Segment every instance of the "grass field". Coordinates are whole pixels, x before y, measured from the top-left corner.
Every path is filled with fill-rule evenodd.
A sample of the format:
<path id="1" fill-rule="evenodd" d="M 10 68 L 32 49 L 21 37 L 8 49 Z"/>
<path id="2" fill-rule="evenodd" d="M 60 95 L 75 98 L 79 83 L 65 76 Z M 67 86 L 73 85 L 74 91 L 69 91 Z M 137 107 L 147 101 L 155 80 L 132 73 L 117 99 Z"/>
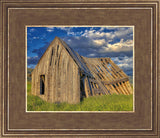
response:
<path id="1" fill-rule="evenodd" d="M 60 103 L 61 104 L 49 103 L 43 100 L 37 96 L 31 95 L 31 85 L 30 81 L 28 81 L 27 86 L 27 111 L 133 111 L 133 95 L 115 95 L 117 94 L 111 95 L 93 96 L 88 98 L 84 98 L 80 103 L 76 104 Z"/>

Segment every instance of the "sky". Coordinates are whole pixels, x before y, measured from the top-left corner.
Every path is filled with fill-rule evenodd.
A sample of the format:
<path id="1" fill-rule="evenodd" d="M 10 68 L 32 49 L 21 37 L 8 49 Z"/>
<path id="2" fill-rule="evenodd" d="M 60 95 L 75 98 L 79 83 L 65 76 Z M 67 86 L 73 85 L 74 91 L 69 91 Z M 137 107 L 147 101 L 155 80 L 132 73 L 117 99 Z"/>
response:
<path id="1" fill-rule="evenodd" d="M 27 27 L 27 67 L 30 68 L 34 68 L 45 51 L 49 45 L 54 39 L 57 36 L 63 40 L 74 50 L 79 53 L 79 55 L 86 57 L 94 58 L 95 57 L 110 57 L 127 75 L 132 76 L 133 74 L 133 27 L 117 27 L 111 26 L 113 27 Z"/>

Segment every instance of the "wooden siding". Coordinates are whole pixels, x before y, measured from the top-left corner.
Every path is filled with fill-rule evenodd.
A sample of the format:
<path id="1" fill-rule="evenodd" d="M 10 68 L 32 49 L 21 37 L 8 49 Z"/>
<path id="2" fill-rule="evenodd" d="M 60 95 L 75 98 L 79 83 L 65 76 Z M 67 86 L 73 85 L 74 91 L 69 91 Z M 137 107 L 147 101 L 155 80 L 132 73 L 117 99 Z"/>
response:
<path id="1" fill-rule="evenodd" d="M 79 68 L 75 62 L 70 55 L 59 41 L 58 39 L 55 39 L 54 43 L 51 43 L 51 44 L 42 57 L 32 73 L 32 94 L 37 95 L 43 99 L 43 100 L 51 102 L 61 102 L 76 103 L 80 102 L 80 81 Z M 40 75 L 45 75 L 45 90 L 44 95 L 40 95 Z"/>

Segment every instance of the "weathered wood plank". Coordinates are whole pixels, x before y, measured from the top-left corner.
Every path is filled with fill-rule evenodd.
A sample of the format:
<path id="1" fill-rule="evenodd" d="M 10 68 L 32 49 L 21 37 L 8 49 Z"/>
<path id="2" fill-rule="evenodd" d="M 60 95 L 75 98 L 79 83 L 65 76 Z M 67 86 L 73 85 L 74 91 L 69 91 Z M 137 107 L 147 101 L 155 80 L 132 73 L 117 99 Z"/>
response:
<path id="1" fill-rule="evenodd" d="M 114 86 L 116 87 L 114 87 L 119 94 L 123 94 L 122 93 L 118 86 L 115 84 Z"/>
<path id="2" fill-rule="evenodd" d="M 132 94 L 133 92 L 133 91 L 130 85 L 129 81 L 126 81 L 126 85 L 127 84 L 129 90 L 129 94 Z"/>
<path id="3" fill-rule="evenodd" d="M 65 63 L 66 65 L 65 55 L 63 51 L 63 48 L 62 50 L 61 59 L 60 57 L 61 63 L 59 64 L 60 68 L 61 74 L 60 78 L 61 76 L 60 81 L 61 85 L 60 83 L 61 87 L 60 85 L 61 91 L 61 97 L 60 97 L 62 102 L 65 102 L 66 100 L 66 91 L 65 86 L 66 78 L 66 74 Z"/>
<path id="4" fill-rule="evenodd" d="M 80 92 L 76 90 L 79 90 L 77 88 L 79 84 L 77 84 L 77 81 L 78 77 L 77 79 L 78 73 L 78 69 L 76 65 L 77 64 L 73 64 L 73 79 L 72 77 L 73 81 L 73 103 L 77 103 L 75 102 L 79 99 L 76 99 L 80 97 L 77 97 L 77 93 L 81 93 Z"/>
<path id="5" fill-rule="evenodd" d="M 88 85 L 87 76 L 84 80 L 84 86 L 85 94 L 87 98 L 89 97 L 89 93 L 87 92 L 89 91 L 88 88 L 89 90 Z"/>
<path id="6" fill-rule="evenodd" d="M 126 78 L 122 78 L 120 79 L 116 79 L 112 81 L 101 81 L 105 84 L 114 84 L 119 82 L 128 81 L 130 79 Z"/>
<path id="7" fill-rule="evenodd" d="M 66 57 L 67 60 L 65 61 L 67 62 L 66 65 L 66 81 L 68 82 L 66 82 L 64 87 L 66 88 L 66 93 L 67 91 L 66 98 L 66 102 L 70 103 L 69 102 L 71 98 L 70 95 L 71 94 L 70 89 L 71 85 L 70 87 L 70 80 L 69 82 L 70 78 L 69 80 L 70 76 L 70 65 L 69 67 L 70 62 L 69 58 L 71 57 L 67 56 Z"/>
<path id="8" fill-rule="evenodd" d="M 106 86 L 109 86 L 111 88 L 112 94 L 114 93 L 119 94 L 115 88 L 114 88 L 112 84 L 110 84 Z"/>
<path id="9" fill-rule="evenodd" d="M 117 72 L 123 77 L 127 77 L 127 76 L 115 63 L 111 60 L 109 60 L 109 63 L 113 65 L 112 66 L 116 69 L 120 71 Z"/>
<path id="10" fill-rule="evenodd" d="M 109 76 L 109 78 L 113 81 L 115 79 L 111 73 L 110 75 L 110 71 L 106 64 L 102 64 L 107 71 L 108 72 L 107 76 Z"/>
<path id="11" fill-rule="evenodd" d="M 123 84 L 127 92 L 127 95 L 131 94 L 130 93 L 130 92 L 127 85 L 126 86 L 126 82 L 123 83 Z"/>
<path id="12" fill-rule="evenodd" d="M 128 95 L 128 91 L 125 86 L 123 82 L 121 82 L 122 87 L 124 90 L 126 95 Z"/>
<path id="13" fill-rule="evenodd" d="M 110 81 L 113 80 L 109 77 L 106 76 L 108 76 L 108 72 L 107 71 L 101 63 L 100 65 L 100 60 L 97 61 L 99 62 L 97 62 L 100 67 L 102 71 L 102 74 L 104 74 L 104 78 L 109 81 L 110 79 Z"/>
<path id="14" fill-rule="evenodd" d="M 102 84 L 101 83 L 100 78 L 99 78 L 95 69 L 96 68 L 92 68 L 94 67 L 89 64 L 89 59 L 88 61 L 86 61 L 88 64 L 87 65 L 93 75 L 97 81 L 98 85 L 102 88 L 104 92 L 107 92 L 105 86 Z"/>
<path id="15" fill-rule="evenodd" d="M 81 102 L 80 101 L 81 92 L 80 89 L 80 71 L 78 67 L 76 65 L 76 82 L 77 86 L 75 91 L 76 93 L 76 99 L 75 103 Z"/>
<path id="16" fill-rule="evenodd" d="M 116 83 L 118 84 L 118 87 L 122 93 L 122 94 L 126 94 L 123 88 L 120 83 L 121 82 Z"/>
<path id="17" fill-rule="evenodd" d="M 71 63 L 71 58 L 69 58 L 69 70 L 68 75 L 69 73 L 68 77 L 69 85 L 69 102 L 73 100 L 73 94 L 72 96 L 73 92 L 73 85 L 72 87 L 73 83 L 73 67 Z"/>
<path id="18" fill-rule="evenodd" d="M 116 78 L 120 79 L 121 77 L 119 74 L 119 72 L 118 74 L 112 65 L 110 67 L 116 77 Z"/>

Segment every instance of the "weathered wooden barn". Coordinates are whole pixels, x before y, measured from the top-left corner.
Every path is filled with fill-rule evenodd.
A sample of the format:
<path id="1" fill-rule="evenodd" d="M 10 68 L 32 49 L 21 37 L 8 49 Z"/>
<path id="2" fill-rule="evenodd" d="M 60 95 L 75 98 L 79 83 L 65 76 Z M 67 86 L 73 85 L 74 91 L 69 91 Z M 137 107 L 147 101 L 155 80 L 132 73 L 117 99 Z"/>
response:
<path id="1" fill-rule="evenodd" d="M 93 95 L 111 94 L 115 93 L 118 94 L 125 94 L 127 95 L 132 94 L 132 89 L 130 85 L 128 76 L 109 58 L 87 58 L 81 56 L 72 49 L 63 41 L 60 38 L 56 37 L 52 42 L 43 55 L 35 68 L 32 73 L 32 86 L 31 90 L 32 94 L 37 95 L 46 101 L 51 102 L 66 102 L 74 104 L 79 102 L 84 97 L 95 96 Z"/>

